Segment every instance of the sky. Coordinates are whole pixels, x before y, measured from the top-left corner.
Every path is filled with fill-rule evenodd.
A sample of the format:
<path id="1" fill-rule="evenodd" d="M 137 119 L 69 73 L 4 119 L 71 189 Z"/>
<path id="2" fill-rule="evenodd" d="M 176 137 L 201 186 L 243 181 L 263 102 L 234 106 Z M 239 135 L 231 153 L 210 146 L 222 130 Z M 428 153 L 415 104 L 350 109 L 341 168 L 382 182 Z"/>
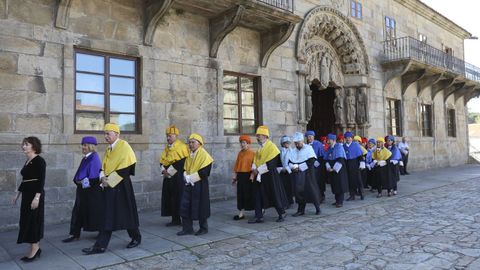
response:
<path id="1" fill-rule="evenodd" d="M 476 0 L 420 0 L 468 31 L 474 36 L 480 38 L 480 1 Z M 465 61 L 478 67 L 480 67 L 480 40 L 465 40 Z M 467 104 L 470 112 L 480 112 L 480 98 L 474 98 Z"/>

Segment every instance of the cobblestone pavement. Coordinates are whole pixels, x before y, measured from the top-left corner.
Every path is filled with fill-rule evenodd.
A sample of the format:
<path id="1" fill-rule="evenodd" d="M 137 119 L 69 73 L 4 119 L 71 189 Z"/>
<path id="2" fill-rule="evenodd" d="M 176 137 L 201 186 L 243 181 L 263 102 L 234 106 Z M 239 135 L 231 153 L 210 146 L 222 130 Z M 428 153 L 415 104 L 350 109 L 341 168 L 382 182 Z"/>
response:
<path id="1" fill-rule="evenodd" d="M 337 209 L 328 204 L 333 198 L 329 195 L 327 204 L 322 204 L 322 216 L 313 216 L 313 206 L 307 204 L 307 215 L 296 218 L 289 215 L 285 223 L 275 223 L 274 210 L 268 210 L 266 222 L 262 224 L 248 224 L 244 221 L 232 221 L 235 205 L 234 201 L 212 203 L 213 216 L 209 219 L 210 233 L 201 237 L 191 236 L 178 237 L 174 234 L 180 228 L 167 228 L 162 225 L 167 219 L 158 217 L 158 212 L 141 213 L 141 228 L 144 239 L 139 249 L 124 249 L 129 239 L 125 232 L 116 232 L 106 254 L 87 256 L 81 255 L 81 248 L 91 245 L 94 234 L 87 234 L 75 243 L 65 244 L 60 242 L 68 230 L 68 223 L 49 227 L 42 245 L 42 259 L 30 264 L 23 264 L 17 260 L 28 247 L 15 244 L 16 231 L 0 233 L 0 244 L 0 269 L 90 269 L 94 268 L 113 269 L 272 269 L 480 269 L 480 208 L 480 170 L 478 166 L 465 166 L 416 173 L 401 180 L 400 194 L 394 197 L 377 199 L 372 192 L 365 200 L 345 203 L 345 208 Z M 289 214 L 295 213 L 294 209 L 289 209 Z"/>
<path id="2" fill-rule="evenodd" d="M 480 269 L 480 222 L 480 195 L 480 179 L 475 179 L 396 199 L 318 218 L 312 218 L 299 224 L 294 224 L 202 245 L 112 267 L 107 269 L 144 269 L 157 267 L 163 269 L 228 269 L 233 268 L 266 269 L 400 269 Z"/>

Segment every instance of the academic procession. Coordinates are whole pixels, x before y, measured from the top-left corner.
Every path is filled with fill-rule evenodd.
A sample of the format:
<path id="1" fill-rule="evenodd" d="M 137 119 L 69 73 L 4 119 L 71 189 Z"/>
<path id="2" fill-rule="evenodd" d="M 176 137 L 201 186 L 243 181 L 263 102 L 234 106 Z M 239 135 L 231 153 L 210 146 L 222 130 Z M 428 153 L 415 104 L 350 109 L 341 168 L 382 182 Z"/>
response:
<path id="1" fill-rule="evenodd" d="M 291 136 L 281 135 L 278 146 L 272 141 L 268 126 L 258 126 L 255 135 L 255 144 L 249 135 L 239 135 L 240 150 L 232 171 L 231 182 L 236 188 L 238 214 L 232 216 L 233 220 L 251 224 L 264 223 L 264 212 L 273 207 L 278 217 L 275 222 L 282 222 L 288 217 L 286 209 L 293 209 L 292 218 L 305 215 L 306 204 L 313 204 L 316 215 L 321 218 L 321 206 L 341 208 L 345 202 L 352 203 L 358 199 L 363 201 L 369 190 L 378 197 L 398 195 L 400 176 L 407 173 L 409 147 L 405 136 L 398 146 L 395 137 L 390 135 L 369 139 L 356 136 L 351 132 L 317 137 L 314 131 L 296 132 Z M 104 253 L 108 247 L 113 231 L 126 230 L 131 240 L 125 248 L 135 248 L 141 244 L 142 238 L 139 228 L 140 224 L 132 181 L 137 163 L 134 151 L 127 141 L 121 139 L 120 127 L 115 122 L 104 125 L 104 139 L 109 146 L 101 159 L 97 153 L 97 139 L 93 136 L 85 136 L 80 143 L 83 157 L 72 181 L 76 187 L 75 200 L 71 216 L 69 236 L 61 241 L 67 243 L 79 240 L 82 231 L 98 232 L 94 245 L 80 250 L 86 255 Z M 178 227 L 177 236 L 199 235 L 208 234 L 208 219 L 210 215 L 209 179 L 214 161 L 211 155 L 204 147 L 206 138 L 196 133 L 190 134 L 186 142 L 182 141 L 180 130 L 174 125 L 170 125 L 165 132 L 167 143 L 159 158 L 162 181 L 161 216 L 171 217 L 171 222 L 157 226 Z M 21 260 L 27 263 L 40 258 L 42 251 L 40 244 L 44 232 L 45 176 L 48 167 L 41 155 L 41 140 L 32 136 L 22 140 L 22 149 L 27 159 L 21 173 L 23 179 L 13 200 L 14 205 L 21 196 L 19 229 L 17 243 L 30 243 L 30 249 Z M 325 201 L 328 184 L 335 199 L 332 203 Z M 198 221 L 198 230 L 194 228 L 194 221 Z"/>

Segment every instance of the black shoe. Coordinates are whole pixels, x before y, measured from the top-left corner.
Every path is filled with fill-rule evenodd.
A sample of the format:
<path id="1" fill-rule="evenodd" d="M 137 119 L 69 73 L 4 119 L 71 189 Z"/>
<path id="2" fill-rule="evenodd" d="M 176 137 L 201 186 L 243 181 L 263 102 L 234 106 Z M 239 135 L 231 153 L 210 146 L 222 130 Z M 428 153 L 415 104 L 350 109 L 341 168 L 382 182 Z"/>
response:
<path id="1" fill-rule="evenodd" d="M 380 193 L 378 193 L 377 198 L 381 198 L 382 196 L 382 194 Z"/>
<path id="2" fill-rule="evenodd" d="M 343 204 L 336 204 L 336 208 L 340 208 L 343 207 Z"/>
<path id="3" fill-rule="evenodd" d="M 195 234 L 196 236 L 203 235 L 208 233 L 208 230 L 206 229 L 199 229 Z"/>
<path id="4" fill-rule="evenodd" d="M 86 254 L 84 255 L 98 254 L 103 253 L 105 252 L 105 248 L 95 247 L 89 247 L 91 248 L 86 248 L 82 249 L 82 253 L 83 252 Z"/>
<path id="5" fill-rule="evenodd" d="M 68 243 L 74 241 L 79 240 L 79 237 L 73 236 L 71 236 L 67 238 L 62 240 L 63 243 Z"/>
<path id="6" fill-rule="evenodd" d="M 316 210 L 315 215 L 320 215 L 321 213 L 321 209 L 319 208 L 317 209 Z"/>
<path id="7" fill-rule="evenodd" d="M 404 174 L 409 175 L 411 174 L 407 172 Z"/>
<path id="8" fill-rule="evenodd" d="M 177 236 L 192 235 L 195 233 L 192 231 L 185 231 L 183 230 L 179 232 L 178 231 Z"/>
<path id="9" fill-rule="evenodd" d="M 350 201 L 355 200 L 355 196 L 350 196 L 350 197 L 346 199 L 346 201 Z"/>
<path id="10" fill-rule="evenodd" d="M 235 215 L 233 218 L 233 220 L 240 220 L 245 219 L 245 216 L 244 215 L 240 216 L 239 215 Z"/>
<path id="11" fill-rule="evenodd" d="M 141 238 L 139 239 L 132 239 L 130 243 L 125 247 L 127 248 L 133 248 L 138 246 L 141 242 Z"/>
<path id="12" fill-rule="evenodd" d="M 283 222 L 285 220 L 286 214 L 287 213 L 285 213 L 281 215 L 277 218 L 276 222 Z"/>
<path id="13" fill-rule="evenodd" d="M 336 206 L 338 204 L 335 202 L 330 205 Z"/>
<path id="14" fill-rule="evenodd" d="M 360 196 L 361 201 L 362 200 L 364 200 L 364 195 L 362 193 Z"/>
<path id="15" fill-rule="evenodd" d="M 304 212 L 297 212 L 291 216 L 295 217 L 302 216 L 304 215 Z"/>
<path id="16" fill-rule="evenodd" d="M 258 223 L 262 223 L 265 221 L 261 218 L 253 218 L 247 221 L 249 222 L 247 223 L 252 224 Z"/>
<path id="17" fill-rule="evenodd" d="M 37 257 L 40 258 L 42 250 L 39 248 L 36 253 L 35 253 L 33 257 L 29 257 L 25 256 L 20 259 L 24 262 L 30 262 L 34 261 Z"/>

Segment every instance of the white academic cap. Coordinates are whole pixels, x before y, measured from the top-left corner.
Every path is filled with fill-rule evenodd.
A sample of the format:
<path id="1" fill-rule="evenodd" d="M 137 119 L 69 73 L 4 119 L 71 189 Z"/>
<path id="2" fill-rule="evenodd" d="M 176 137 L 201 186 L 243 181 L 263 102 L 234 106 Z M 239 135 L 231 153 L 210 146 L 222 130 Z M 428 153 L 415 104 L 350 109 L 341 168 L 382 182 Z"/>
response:
<path id="1" fill-rule="evenodd" d="M 305 141 L 304 140 L 304 134 L 300 132 L 295 132 L 292 138 L 293 142 Z"/>

